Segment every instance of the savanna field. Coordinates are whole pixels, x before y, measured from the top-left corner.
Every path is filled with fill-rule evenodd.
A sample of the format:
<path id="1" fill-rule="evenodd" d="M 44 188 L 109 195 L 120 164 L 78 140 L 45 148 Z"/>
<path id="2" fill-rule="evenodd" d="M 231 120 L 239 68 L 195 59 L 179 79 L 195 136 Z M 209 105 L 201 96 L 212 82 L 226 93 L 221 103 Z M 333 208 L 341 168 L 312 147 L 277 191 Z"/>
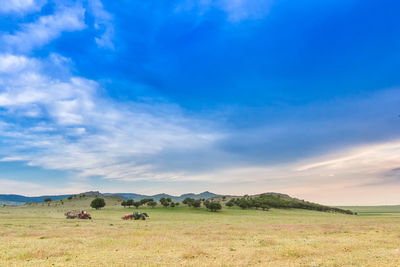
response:
<path id="1" fill-rule="evenodd" d="M 106 199 L 107 206 L 100 210 L 89 209 L 90 198 L 80 200 L 66 201 L 61 205 L 59 201 L 52 202 L 50 206 L 39 204 L 28 205 L 20 207 L 0 207 L 0 266 L 244 266 L 400 266 L 400 207 L 357 208 L 361 211 L 357 216 L 302 210 L 273 209 L 266 211 L 223 207 L 220 212 L 209 212 L 203 208 L 197 209 L 181 206 L 174 208 L 138 208 L 151 216 L 145 221 L 123 221 L 120 217 L 135 210 L 121 207 L 117 200 L 110 198 Z M 69 209 L 84 209 L 91 213 L 93 220 L 65 219 L 64 213 Z"/>

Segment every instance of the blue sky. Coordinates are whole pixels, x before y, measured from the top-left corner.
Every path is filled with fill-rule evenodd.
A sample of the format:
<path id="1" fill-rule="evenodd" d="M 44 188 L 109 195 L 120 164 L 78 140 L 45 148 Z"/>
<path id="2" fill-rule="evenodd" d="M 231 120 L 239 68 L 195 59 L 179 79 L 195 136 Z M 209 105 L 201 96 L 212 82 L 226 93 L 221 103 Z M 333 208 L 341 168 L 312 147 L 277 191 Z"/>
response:
<path id="1" fill-rule="evenodd" d="M 0 193 L 35 195 L 54 193 L 76 193 L 88 190 L 99 190 L 105 192 L 165 193 L 177 194 L 209 190 L 224 194 L 248 194 L 275 191 L 326 204 L 398 204 L 400 157 L 400 74 L 400 23 L 397 12 L 400 6 L 396 1 L 344 1 L 231 0 L 120 1 L 96 0 L 10 0 L 0 6 Z"/>

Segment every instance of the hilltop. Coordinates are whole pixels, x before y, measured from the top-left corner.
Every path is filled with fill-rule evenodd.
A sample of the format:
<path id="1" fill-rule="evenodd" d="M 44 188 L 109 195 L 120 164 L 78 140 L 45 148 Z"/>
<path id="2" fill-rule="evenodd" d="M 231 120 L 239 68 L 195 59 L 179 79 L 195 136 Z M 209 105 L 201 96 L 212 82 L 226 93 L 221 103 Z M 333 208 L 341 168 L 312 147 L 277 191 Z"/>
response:
<path id="1" fill-rule="evenodd" d="M 289 195 L 278 193 L 272 192 L 267 193 L 253 195 L 235 196 L 228 196 L 216 197 L 212 199 L 212 200 L 221 202 L 230 207 L 237 206 L 243 209 L 250 209 L 254 208 L 256 209 L 260 208 L 264 210 L 268 210 L 269 208 L 288 209 L 292 208 L 299 209 L 312 210 L 319 211 L 340 213 L 349 214 L 355 214 L 350 210 L 348 210 L 336 207 L 332 207 L 319 204 L 291 197 Z"/>

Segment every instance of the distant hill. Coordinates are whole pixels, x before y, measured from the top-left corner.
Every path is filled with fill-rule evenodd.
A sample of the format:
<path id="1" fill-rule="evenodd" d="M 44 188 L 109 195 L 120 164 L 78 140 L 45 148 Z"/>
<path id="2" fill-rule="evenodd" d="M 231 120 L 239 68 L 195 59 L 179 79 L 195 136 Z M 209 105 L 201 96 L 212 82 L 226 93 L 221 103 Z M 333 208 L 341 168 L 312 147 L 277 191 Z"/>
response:
<path id="1" fill-rule="evenodd" d="M 145 195 L 138 194 L 132 193 L 101 193 L 97 191 L 91 191 L 78 194 L 64 195 L 51 195 L 32 197 L 25 196 L 12 194 L 0 194 L 0 205 L 22 205 L 26 203 L 39 203 L 43 202 L 45 198 L 50 198 L 53 200 L 59 200 L 67 198 L 70 196 L 79 197 L 94 197 L 115 196 L 122 199 L 132 199 L 136 201 L 146 198 L 152 198 L 156 201 L 158 201 L 163 197 L 172 199 L 172 201 L 177 202 L 183 201 L 186 197 L 190 197 L 196 199 L 208 199 L 222 196 L 207 191 L 199 194 L 190 193 L 179 196 L 175 196 L 167 194 Z"/>
<path id="2" fill-rule="evenodd" d="M 63 199 L 68 197 L 70 195 L 50 195 L 33 197 L 29 197 L 20 195 L 10 194 L 0 194 L 0 202 L 7 204 L 7 202 L 13 202 L 17 204 L 22 203 L 34 202 L 36 203 L 43 202 L 45 198 L 50 198 L 53 200 L 58 200 Z"/>
<path id="3" fill-rule="evenodd" d="M 25 204 L 25 202 L 19 202 L 5 201 L 1 201 L 0 199 L 0 206 L 4 206 L 2 205 L 9 206 L 19 206 Z"/>

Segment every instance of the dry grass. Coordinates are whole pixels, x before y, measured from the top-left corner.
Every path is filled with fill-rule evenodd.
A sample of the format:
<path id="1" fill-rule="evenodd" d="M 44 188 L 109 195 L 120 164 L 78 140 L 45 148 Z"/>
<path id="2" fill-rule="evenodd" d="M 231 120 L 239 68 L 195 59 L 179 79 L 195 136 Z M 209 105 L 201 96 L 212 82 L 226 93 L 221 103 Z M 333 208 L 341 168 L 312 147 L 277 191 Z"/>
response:
<path id="1" fill-rule="evenodd" d="M 183 207 L 173 210 L 161 208 L 144 210 L 152 216 L 148 221 L 123 221 L 119 218 L 128 211 L 115 206 L 99 211 L 91 211 L 94 221 L 65 220 L 63 214 L 68 206 L 40 206 L 13 208 L 0 208 L 0 266 L 400 266 L 400 215 L 394 214 L 383 216 L 353 216 L 294 210 L 246 211 L 235 209 L 227 209 L 217 213 L 212 213 L 201 210 L 190 210 Z"/>

